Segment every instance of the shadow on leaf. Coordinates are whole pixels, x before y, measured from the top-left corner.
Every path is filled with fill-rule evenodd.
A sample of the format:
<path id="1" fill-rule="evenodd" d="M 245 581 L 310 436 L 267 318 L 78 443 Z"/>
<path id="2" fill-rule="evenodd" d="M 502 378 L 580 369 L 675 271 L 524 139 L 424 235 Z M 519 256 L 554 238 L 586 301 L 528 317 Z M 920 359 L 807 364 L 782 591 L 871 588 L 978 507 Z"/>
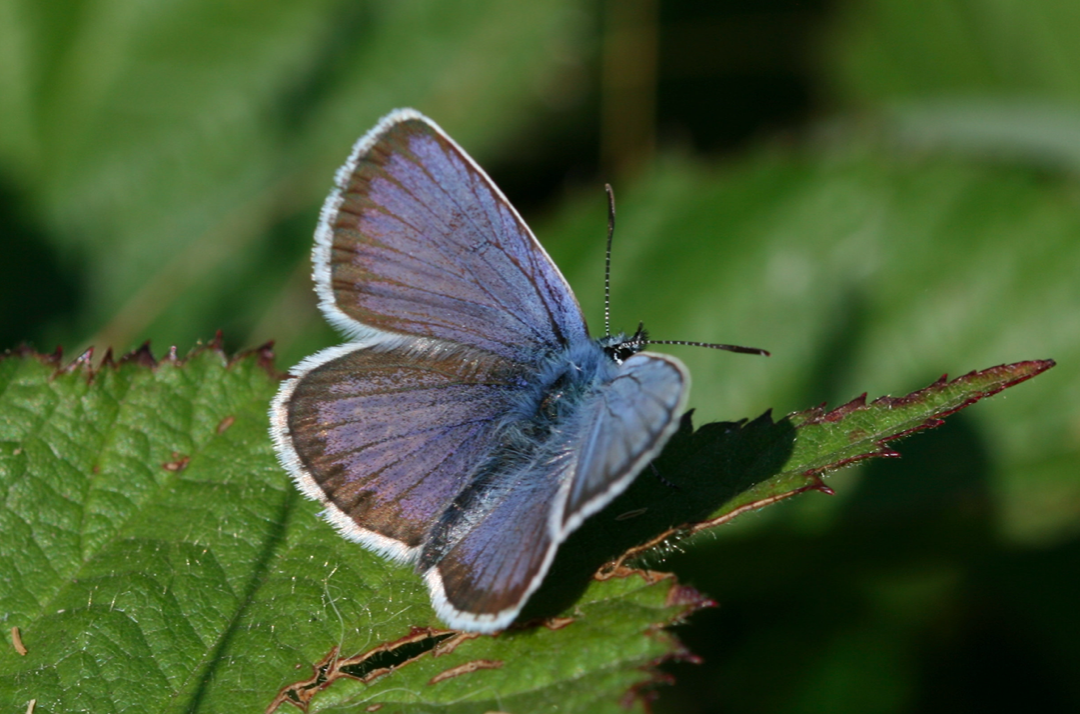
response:
<path id="1" fill-rule="evenodd" d="M 560 548 L 547 579 L 522 612 L 521 621 L 556 616 L 579 599 L 596 572 L 606 564 L 638 552 L 638 547 L 678 535 L 684 526 L 719 519 L 771 494 L 758 494 L 769 479 L 781 473 L 792 452 L 795 439 L 795 427 L 786 419 L 774 423 L 770 411 L 749 422 L 714 422 L 693 430 L 692 412 L 685 413 L 679 429 L 650 468 L 646 468 L 625 492 L 571 535 Z M 793 486 L 785 483 L 773 496 L 805 489 L 805 482 Z"/>

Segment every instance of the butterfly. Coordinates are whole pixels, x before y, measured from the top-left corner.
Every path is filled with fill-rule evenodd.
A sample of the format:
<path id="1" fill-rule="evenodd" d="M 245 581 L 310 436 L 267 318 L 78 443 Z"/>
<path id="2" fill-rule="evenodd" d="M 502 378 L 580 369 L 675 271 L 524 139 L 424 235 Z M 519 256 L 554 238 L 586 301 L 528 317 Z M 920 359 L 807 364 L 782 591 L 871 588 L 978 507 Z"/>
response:
<path id="1" fill-rule="evenodd" d="M 328 321 L 352 341 L 309 356 L 293 368 L 270 406 L 271 434 L 279 459 L 302 493 L 324 505 L 324 517 L 346 537 L 392 560 L 413 563 L 427 585 L 436 614 L 451 628 L 487 634 L 507 628 L 545 577 L 560 544 L 589 517 L 622 493 L 676 431 L 691 381 L 686 367 L 674 357 L 643 351 L 649 340 L 643 331 L 591 339 L 580 307 L 566 280 L 510 203 L 479 166 L 433 122 L 412 109 L 392 111 L 356 143 L 321 211 L 313 252 L 313 275 L 320 308 Z M 711 344 L 735 351 L 762 351 Z"/>

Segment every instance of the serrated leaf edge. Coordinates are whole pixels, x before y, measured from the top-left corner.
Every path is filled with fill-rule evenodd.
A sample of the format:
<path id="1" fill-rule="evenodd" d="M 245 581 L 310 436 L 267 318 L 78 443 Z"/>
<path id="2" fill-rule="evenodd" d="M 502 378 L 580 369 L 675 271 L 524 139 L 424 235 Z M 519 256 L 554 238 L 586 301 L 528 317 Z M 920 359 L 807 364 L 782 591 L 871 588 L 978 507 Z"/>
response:
<path id="1" fill-rule="evenodd" d="M 871 458 L 897 458 L 899 453 L 886 445 L 917 432 L 938 427 L 943 424 L 945 418 L 975 403 L 1036 376 L 1055 366 L 1054 359 L 1022 361 L 969 372 L 950 381 L 945 374 L 928 386 L 901 397 L 884 395 L 867 404 L 866 392 L 831 410 L 822 405 L 800 412 L 792 413 L 783 418 L 792 422 L 797 430 L 814 425 L 839 421 L 854 413 L 882 407 L 893 408 L 910 405 L 931 394 L 966 381 L 972 381 L 997 371 L 1011 371 L 1020 373 L 1015 379 L 1005 380 L 966 399 L 959 404 L 937 413 L 914 426 L 875 440 L 875 448 L 828 465 L 805 470 L 802 475 L 809 481 L 803 486 L 745 504 L 713 519 L 683 524 L 671 528 L 640 545 L 631 548 L 614 560 L 602 566 L 594 577 L 603 580 L 625 567 L 626 562 L 674 538 L 684 538 L 726 523 L 741 515 L 788 499 L 810 491 L 819 491 L 829 496 L 835 493 L 821 479 L 826 474 Z"/>

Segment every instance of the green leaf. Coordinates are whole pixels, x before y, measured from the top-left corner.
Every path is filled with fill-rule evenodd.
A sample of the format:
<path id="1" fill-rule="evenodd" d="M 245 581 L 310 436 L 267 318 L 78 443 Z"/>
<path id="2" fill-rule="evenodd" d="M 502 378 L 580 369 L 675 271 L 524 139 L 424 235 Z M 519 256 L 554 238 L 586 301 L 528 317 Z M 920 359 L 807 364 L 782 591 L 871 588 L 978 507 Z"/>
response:
<path id="1" fill-rule="evenodd" d="M 563 86 L 566 77 L 583 71 L 587 17 L 579 0 L 537 0 L 524 6 L 481 0 L 447 4 L 437 0 L 352 2 L 348 0 L 184 0 L 168 3 L 52 3 L 6 0 L 0 9 L 0 170 L 28 217 L 49 240 L 63 262 L 84 269 L 77 338 L 125 350 L 150 336 L 170 344 L 191 342 L 210 325 L 230 327 L 230 335 L 250 331 L 263 316 L 309 244 L 313 218 L 350 146 L 387 111 L 408 104 L 433 115 L 480 157 L 488 155 Z M 280 310 L 270 319 L 281 325 Z"/>
<path id="2" fill-rule="evenodd" d="M 667 575 L 614 567 L 597 581 L 589 577 L 603 560 L 657 531 L 653 515 L 628 518 L 621 509 L 644 496 L 657 513 L 688 520 L 705 499 L 722 498 L 721 513 L 732 514 L 806 489 L 822 471 L 867 454 L 867 449 L 1049 367 L 1045 362 L 999 368 L 929 388 L 903 400 L 852 403 L 832 412 L 814 411 L 775 424 L 765 417 L 744 426 L 710 425 L 692 434 L 688 421 L 658 464 L 661 471 L 703 486 L 673 489 L 647 477 L 574 535 L 530 608 L 545 624 L 517 628 L 493 637 L 456 636 L 438 628 L 421 581 L 409 568 L 392 564 L 341 538 L 316 516 L 316 506 L 295 491 L 271 455 L 264 411 L 275 386 L 264 350 L 230 361 L 213 345 L 179 361 L 171 357 L 155 365 L 147 349 L 91 372 L 87 355 L 62 369 L 56 360 L 18 353 L 0 361 L 0 529 L 6 534 L 0 545 L 0 606 L 6 627 L 18 627 L 28 654 L 0 648 L 0 706 L 13 710 L 36 698 L 40 711 L 260 711 L 275 703 L 306 701 L 314 711 L 341 706 L 358 711 L 371 704 L 422 705 L 437 711 L 535 710 L 557 706 L 564 711 L 617 711 L 653 679 L 650 667 L 683 651 L 661 628 L 710 603 Z"/>
<path id="3" fill-rule="evenodd" d="M 1053 361 L 1031 361 L 974 372 L 949 382 L 944 378 L 921 390 L 899 398 L 884 396 L 866 404 L 865 394 L 835 409 L 814 408 L 774 422 L 769 413 L 746 423 L 710 423 L 694 431 L 687 413 L 681 428 L 654 464 L 661 479 L 641 477 L 605 510 L 571 536 L 556 562 L 551 585 L 544 585 L 539 596 L 549 596 L 560 582 L 576 580 L 566 573 L 618 572 L 626 559 L 647 552 L 674 537 L 686 537 L 728 522 L 737 516 L 812 490 L 833 494 L 821 476 L 868 458 L 900 456 L 885 444 L 919 431 L 941 425 L 943 418 L 1000 391 L 1031 378 L 1054 366 Z"/>
<path id="4" fill-rule="evenodd" d="M 1008 96 L 1017 99 L 1054 99 L 1068 105 L 1080 100 L 1080 78 L 1074 69 L 1080 65 L 1080 49 L 1075 41 L 1075 29 L 1080 21 L 1080 8 L 1070 0 L 1009 0 L 970 3 L 963 0 L 872 0 L 843 3 L 834 29 L 822 46 L 832 55 L 835 80 L 844 95 L 859 102 L 936 97 Z"/>
<path id="5" fill-rule="evenodd" d="M 316 516 L 317 506 L 300 497 L 274 459 L 266 432 L 266 406 L 276 387 L 261 352 L 228 363 L 217 348 L 199 350 L 182 362 L 170 358 L 153 367 L 147 350 L 91 373 L 83 359 L 61 370 L 55 361 L 17 354 L 0 361 L 0 531 L 0 610 L 5 628 L 19 627 L 28 655 L 0 647 L 0 707 L 12 711 L 37 698 L 38 711 L 259 711 L 332 651 L 354 660 L 421 627 L 437 628 L 424 586 L 410 568 L 393 565 L 344 540 Z M 611 710 L 628 691 L 653 676 L 640 668 L 680 652 L 673 639 L 655 630 L 706 603 L 670 578 L 630 575 L 592 584 L 574 606 L 572 621 L 460 642 L 452 652 L 422 658 L 370 683 L 341 682 L 326 691 L 325 701 L 424 702 L 447 711 L 491 710 L 494 698 L 530 710 L 558 700 L 572 711 L 603 703 Z M 444 673 L 480 660 L 501 662 L 499 672 L 484 669 L 450 678 Z"/>
<path id="6" fill-rule="evenodd" d="M 844 99 L 858 107 L 874 106 L 891 139 L 911 149 L 962 152 L 998 160 L 1020 161 L 1080 173 L 1080 153 L 1077 148 L 1080 131 L 1080 84 L 1076 70 L 1080 57 L 1074 38 L 1080 12 L 1071 0 L 1045 0 L 969 3 L 958 0 L 872 0 L 844 3 L 824 46 L 830 57 L 831 81 Z"/>

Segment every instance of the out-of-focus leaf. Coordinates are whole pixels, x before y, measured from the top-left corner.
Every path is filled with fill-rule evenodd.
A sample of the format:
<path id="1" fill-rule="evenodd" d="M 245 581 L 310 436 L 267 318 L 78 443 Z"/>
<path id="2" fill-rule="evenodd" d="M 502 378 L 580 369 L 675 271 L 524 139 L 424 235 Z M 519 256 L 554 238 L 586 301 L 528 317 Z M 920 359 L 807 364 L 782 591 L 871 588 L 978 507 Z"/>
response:
<path id="1" fill-rule="evenodd" d="M 1075 532 L 1080 519 L 1080 456 L 1070 425 L 1080 420 L 1080 384 L 1071 365 L 1080 361 L 1080 218 L 1071 181 L 1034 170 L 922 155 L 917 159 L 857 143 L 839 151 L 759 154 L 723 174 L 672 161 L 628 187 L 617 186 L 619 213 L 613 257 L 612 328 L 633 329 L 641 319 L 653 337 L 751 345 L 771 350 L 770 359 L 667 346 L 688 364 L 694 379 L 690 402 L 702 421 L 729 420 L 770 407 L 782 414 L 819 402 L 842 403 L 863 391 L 896 393 L 924 385 L 943 372 L 1034 358 L 1053 358 L 1065 366 L 992 408 L 971 414 L 994 464 L 991 488 L 1004 531 L 1021 539 L 1059 538 Z M 601 316 L 605 206 L 599 190 L 536 232 L 568 275 L 589 317 Z"/>
<path id="2" fill-rule="evenodd" d="M 433 114 L 482 157 L 533 110 L 561 92 L 566 73 L 580 72 L 586 16 L 577 0 L 543 0 L 514 8 L 488 0 L 448 4 L 436 2 L 244 1 L 187 0 L 171 3 L 43 3 L 7 0 L 0 7 L 0 170 L 69 261 L 87 269 L 87 296 L 81 302 L 82 339 L 97 330 L 98 342 L 124 349 L 147 336 L 181 344 L 207 332 L 207 321 L 229 321 L 233 332 L 246 331 L 271 308 L 311 235 L 307 214 L 299 244 L 292 226 L 279 225 L 300 212 L 313 213 L 353 141 L 394 106 L 411 105 Z"/>
<path id="3" fill-rule="evenodd" d="M 999 161 L 1006 161 L 1080 174 L 1080 109 L 1055 103 L 1001 98 L 962 99 L 953 98 L 898 104 L 885 111 L 885 129 L 891 138 L 906 148 L 922 152 L 932 151 L 969 154 Z"/>
<path id="4" fill-rule="evenodd" d="M 855 0 L 842 3 L 835 29 L 821 44 L 833 58 L 833 81 L 844 97 L 858 103 L 875 102 L 880 104 L 902 99 L 992 96 L 1052 100 L 1075 106 L 1080 100 L 1080 46 L 1075 41 L 1076 28 L 1080 26 L 1080 6 L 1070 0 L 1004 0 L 972 3 L 961 0 Z"/>
<path id="5" fill-rule="evenodd" d="M 1080 6 L 1069 0 L 1005 0 L 1001 2 L 968 3 L 961 0 L 874 0 L 843 3 L 833 28 L 820 43 L 830 59 L 827 79 L 843 101 L 860 109 L 872 108 L 885 122 L 887 135 L 911 151 L 943 150 L 1050 167 L 1080 174 L 1080 153 L 1077 148 L 1080 131 L 1080 49 L 1074 39 L 1080 24 Z"/>

